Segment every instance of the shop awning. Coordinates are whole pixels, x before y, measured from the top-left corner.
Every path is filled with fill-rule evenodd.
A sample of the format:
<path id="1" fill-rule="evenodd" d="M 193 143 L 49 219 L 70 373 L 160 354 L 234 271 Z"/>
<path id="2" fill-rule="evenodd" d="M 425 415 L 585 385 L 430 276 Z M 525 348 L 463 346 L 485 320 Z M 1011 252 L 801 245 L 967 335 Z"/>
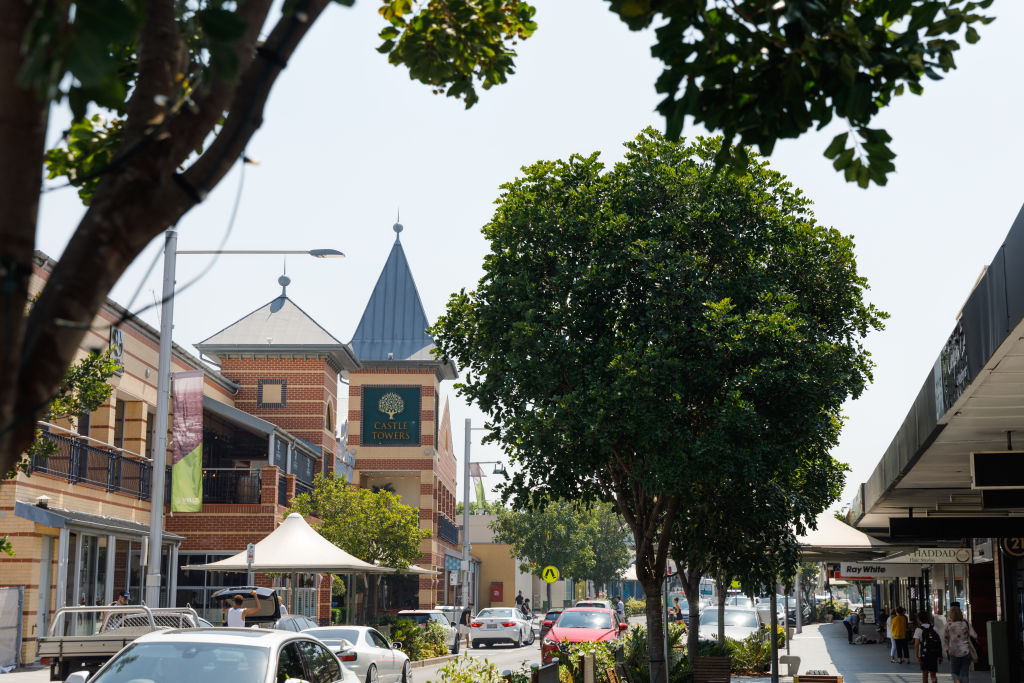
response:
<path id="1" fill-rule="evenodd" d="M 99 535 L 109 534 L 142 538 L 148 537 L 150 530 L 148 525 L 129 520 L 52 507 L 43 507 L 20 501 L 15 501 L 15 516 L 19 517 L 50 528 L 60 529 L 64 527 L 92 531 Z M 178 543 L 186 539 L 181 536 L 164 531 L 162 536 L 163 540 Z"/>
<path id="2" fill-rule="evenodd" d="M 833 517 L 831 513 L 826 511 L 817 517 L 817 529 L 808 529 L 806 533 L 797 539 L 801 549 L 801 560 L 807 562 L 870 561 L 897 554 L 907 552 L 907 548 L 882 541 L 867 534 Z"/>

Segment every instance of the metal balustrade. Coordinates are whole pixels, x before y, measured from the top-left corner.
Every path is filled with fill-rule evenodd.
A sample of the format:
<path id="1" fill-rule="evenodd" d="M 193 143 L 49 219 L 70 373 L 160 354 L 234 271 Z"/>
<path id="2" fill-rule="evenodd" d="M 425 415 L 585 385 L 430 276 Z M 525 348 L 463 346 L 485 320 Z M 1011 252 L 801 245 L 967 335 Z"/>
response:
<path id="1" fill-rule="evenodd" d="M 278 504 L 287 507 L 289 503 L 287 492 L 287 479 L 282 473 L 278 478 Z"/>
<path id="2" fill-rule="evenodd" d="M 203 468 L 203 504 L 259 504 L 261 499 L 261 477 L 258 470 L 230 468 Z"/>
<path id="3" fill-rule="evenodd" d="M 438 517 L 438 537 L 442 540 L 455 545 L 459 545 L 459 532 L 458 527 L 444 516 L 439 514 Z"/>

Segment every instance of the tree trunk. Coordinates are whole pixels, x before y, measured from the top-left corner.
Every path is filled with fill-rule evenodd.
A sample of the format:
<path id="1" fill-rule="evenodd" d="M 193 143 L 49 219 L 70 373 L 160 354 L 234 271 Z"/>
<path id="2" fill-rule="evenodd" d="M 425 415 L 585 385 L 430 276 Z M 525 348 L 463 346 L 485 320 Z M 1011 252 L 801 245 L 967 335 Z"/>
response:
<path id="1" fill-rule="evenodd" d="M 701 571 L 688 568 L 684 575 L 684 591 L 687 596 L 689 616 L 687 638 L 687 655 L 690 662 L 694 662 L 699 649 L 700 591 Z"/>
<path id="2" fill-rule="evenodd" d="M 730 578 L 722 574 L 716 579 L 716 583 L 718 591 L 717 618 L 718 623 L 717 638 L 717 642 L 721 645 L 725 645 L 724 620 L 725 603 L 727 598 L 727 590 L 731 582 Z"/>
<path id="3" fill-rule="evenodd" d="M 645 591 L 646 603 L 647 637 L 650 673 L 650 683 L 667 683 L 666 653 L 664 651 L 664 611 L 665 607 L 662 602 L 662 587 L 660 582 L 646 581 L 641 583 Z"/>

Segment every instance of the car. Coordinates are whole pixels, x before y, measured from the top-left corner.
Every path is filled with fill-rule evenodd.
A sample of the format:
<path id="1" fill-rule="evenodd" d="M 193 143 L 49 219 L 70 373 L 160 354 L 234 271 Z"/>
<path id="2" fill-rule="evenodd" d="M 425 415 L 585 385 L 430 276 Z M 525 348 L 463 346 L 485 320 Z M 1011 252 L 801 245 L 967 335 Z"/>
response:
<path id="1" fill-rule="evenodd" d="M 312 636 L 320 640 L 338 656 L 344 666 L 354 674 L 357 680 L 367 683 L 410 683 L 412 674 L 409 657 L 401 648 L 401 643 L 392 643 L 382 634 L 372 627 L 351 625 L 339 625 L 335 626 L 311 628 L 303 632 L 304 635 Z"/>
<path id="2" fill-rule="evenodd" d="M 275 590 L 271 588 L 248 586 L 223 588 L 211 596 L 214 605 L 219 603 L 226 604 L 236 595 L 241 595 L 243 599 L 242 607 L 249 608 L 255 607 L 255 601 L 250 593 L 255 590 L 260 602 L 260 609 L 254 613 L 246 615 L 244 624 L 248 627 L 257 627 L 298 632 L 319 626 L 317 622 L 309 617 L 299 614 L 282 614 L 279 599 Z"/>
<path id="3" fill-rule="evenodd" d="M 531 645 L 534 641 L 532 622 L 525 617 L 520 610 L 512 607 L 492 607 L 483 609 L 473 618 L 470 624 L 470 636 L 472 647 L 477 648 L 483 645 L 490 646 L 497 643 L 510 643 L 515 647 L 520 647 L 524 644 Z"/>
<path id="4" fill-rule="evenodd" d="M 619 639 L 629 626 L 624 622 L 618 624 L 616 612 L 611 609 L 588 607 L 565 608 L 556 621 L 550 625 L 545 622 L 549 629 L 541 643 L 542 663 L 548 663 L 554 658 L 568 653 L 568 643 L 587 642 L 614 641 Z"/>
<path id="5" fill-rule="evenodd" d="M 726 607 L 732 607 L 752 609 L 756 606 L 754 600 L 749 597 L 742 595 L 732 595 L 727 598 L 725 603 Z"/>
<path id="6" fill-rule="evenodd" d="M 561 614 L 565 608 L 553 608 L 546 613 L 543 618 L 541 623 L 540 632 L 538 637 L 543 641 L 544 637 L 551 627 Z"/>
<path id="7" fill-rule="evenodd" d="M 736 640 L 742 640 L 751 634 L 761 632 L 763 628 L 763 623 L 756 609 L 752 609 L 737 607 L 727 607 L 724 611 L 724 632 L 726 637 Z M 703 640 L 717 640 L 718 626 L 718 609 L 707 609 L 701 616 L 699 623 L 699 637 Z"/>
<path id="8" fill-rule="evenodd" d="M 600 599 L 586 599 L 578 601 L 574 604 L 574 607 L 595 607 L 615 610 L 610 600 Z"/>
<path id="9" fill-rule="evenodd" d="M 679 607 L 682 614 L 682 621 L 688 625 L 690 620 L 689 607 L 689 602 L 685 598 L 681 598 L 679 602 Z M 703 604 L 698 604 L 698 613 L 702 612 L 704 608 Z M 674 601 L 668 606 L 670 607 L 674 607 Z"/>
<path id="10" fill-rule="evenodd" d="M 309 636 L 288 631 L 242 628 L 217 628 L 160 630 L 143 635 L 124 648 L 91 676 L 85 671 L 74 672 L 67 677 L 67 683 L 125 683 L 131 681 L 161 683 L 181 682 L 190 683 L 277 683 L 292 679 L 326 683 L 360 683 L 357 679 L 324 644 Z"/>
<path id="11" fill-rule="evenodd" d="M 458 654 L 460 641 L 459 632 L 457 624 L 447 618 L 443 612 L 437 609 L 432 610 L 403 610 L 398 612 L 398 618 L 403 618 L 410 619 L 414 621 L 425 628 L 431 622 L 440 624 L 447 631 L 446 641 L 451 654 Z"/>

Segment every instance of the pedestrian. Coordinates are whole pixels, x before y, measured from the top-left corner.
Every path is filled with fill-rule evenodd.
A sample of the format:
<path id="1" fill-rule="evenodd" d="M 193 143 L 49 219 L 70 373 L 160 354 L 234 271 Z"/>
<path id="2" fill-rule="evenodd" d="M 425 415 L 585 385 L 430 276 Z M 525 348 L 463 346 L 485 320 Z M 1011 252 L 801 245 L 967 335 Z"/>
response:
<path id="1" fill-rule="evenodd" d="M 517 595 L 515 599 L 515 602 L 516 606 L 521 608 L 522 604 L 523 604 L 524 598 L 521 590 L 519 590 Z"/>
<path id="2" fill-rule="evenodd" d="M 918 626 L 914 633 L 915 650 L 916 656 L 921 668 L 922 676 L 922 683 L 928 683 L 929 673 L 932 683 L 936 683 L 938 666 L 942 660 L 942 642 L 936 630 L 932 624 L 929 614 L 925 611 L 921 611 L 918 616 Z"/>
<path id="3" fill-rule="evenodd" d="M 971 625 L 965 619 L 960 606 L 952 606 L 949 611 L 949 617 L 942 638 L 943 644 L 950 661 L 952 679 L 961 683 L 968 683 L 970 668 L 972 663 L 971 650 L 971 638 L 977 638 L 977 634 Z"/>
<path id="4" fill-rule="evenodd" d="M 620 623 L 625 623 L 626 617 L 624 604 L 620 596 L 615 596 L 615 605 L 616 613 Z"/>
<path id="5" fill-rule="evenodd" d="M 461 613 L 459 621 L 460 636 L 465 635 L 465 641 L 466 647 L 471 647 L 471 635 L 472 611 L 473 603 L 468 603 L 468 604 Z"/>
<path id="6" fill-rule="evenodd" d="M 896 609 L 892 609 L 890 614 L 886 622 L 886 636 L 890 645 L 890 661 L 895 663 L 896 653 L 896 642 L 893 636 L 892 625 L 893 627 L 893 620 L 897 617 Z"/>
<path id="7" fill-rule="evenodd" d="M 901 606 L 897 606 L 896 611 L 896 615 L 891 618 L 891 624 L 890 628 L 894 643 L 897 662 L 901 664 L 910 662 L 907 635 L 908 625 L 908 621 L 905 613 L 905 609 Z"/>
<path id="8" fill-rule="evenodd" d="M 852 611 L 843 619 L 843 623 L 848 633 L 848 643 L 853 645 L 853 635 L 857 632 L 859 625 L 859 616 L 856 611 Z"/>
<path id="9" fill-rule="evenodd" d="M 524 598 L 520 606 L 521 611 L 524 616 L 529 619 L 531 611 L 530 607 L 530 603 L 528 598 Z"/>
<path id="10" fill-rule="evenodd" d="M 233 599 L 233 606 L 229 607 L 227 602 L 224 603 L 223 611 L 226 616 L 226 626 L 231 627 L 245 628 L 245 617 L 250 613 L 254 613 L 260 609 L 260 602 L 256 590 L 252 590 L 250 594 L 253 598 L 255 602 L 255 606 L 250 608 L 243 608 L 244 600 L 243 596 L 239 594 L 235 595 Z"/>
<path id="11" fill-rule="evenodd" d="M 879 641 L 885 644 L 886 642 L 886 627 L 888 619 L 888 615 L 886 610 L 884 607 L 880 609 L 877 625 L 877 630 L 879 634 Z"/>
<path id="12" fill-rule="evenodd" d="M 130 592 L 124 591 L 118 595 L 117 599 L 111 603 L 110 602 L 111 606 L 123 606 L 127 605 L 130 598 Z"/>

